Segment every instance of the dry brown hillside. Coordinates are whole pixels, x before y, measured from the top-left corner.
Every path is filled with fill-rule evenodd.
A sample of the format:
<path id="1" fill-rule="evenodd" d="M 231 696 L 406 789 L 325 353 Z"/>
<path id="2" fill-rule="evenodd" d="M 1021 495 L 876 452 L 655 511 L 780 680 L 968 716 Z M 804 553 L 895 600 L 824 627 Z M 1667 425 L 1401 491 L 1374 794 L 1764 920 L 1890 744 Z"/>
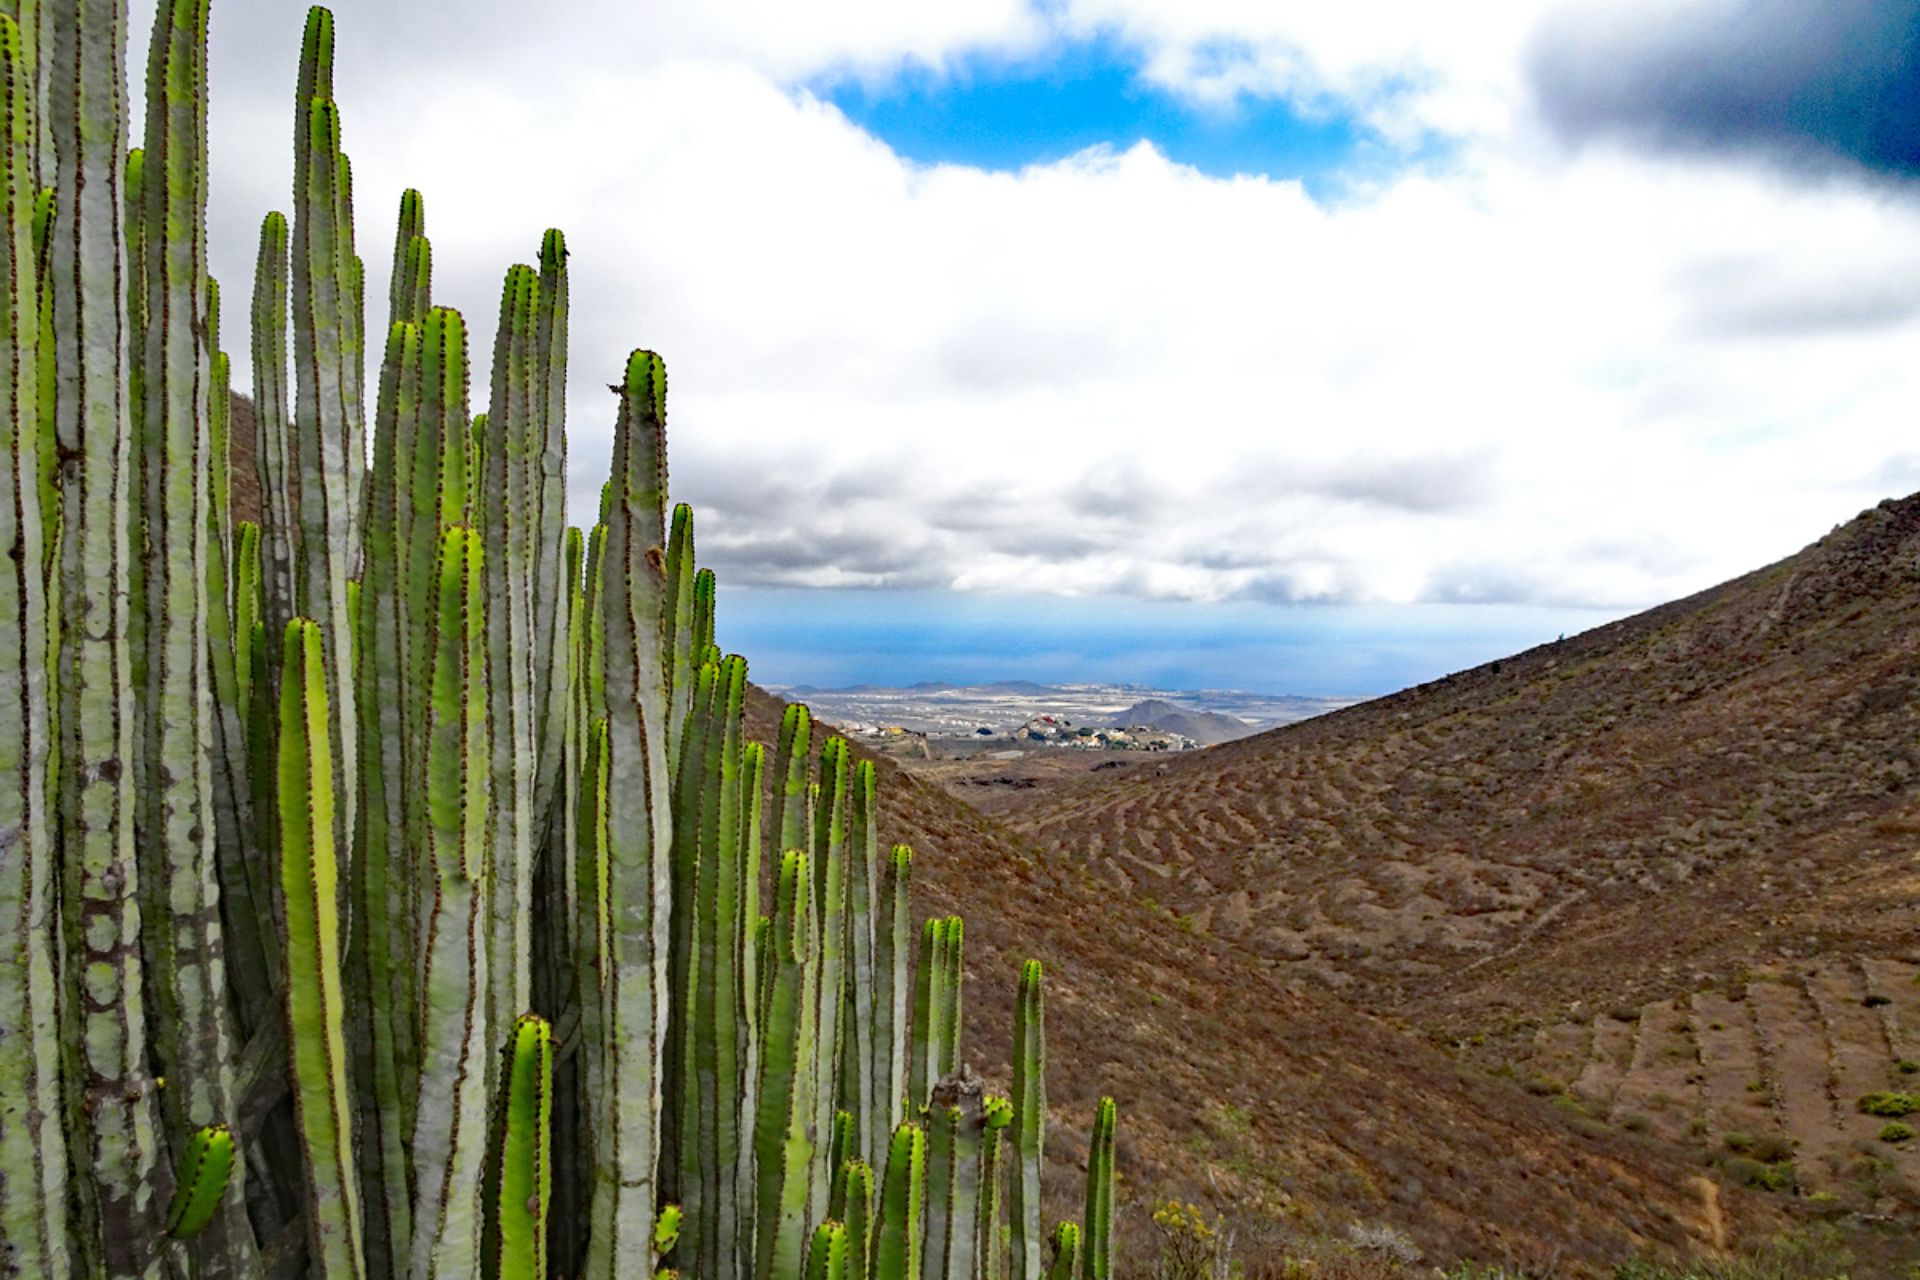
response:
<path id="1" fill-rule="evenodd" d="M 1908 1087 L 1920 1017 L 1911 988 L 1920 937 L 1920 497 L 1882 503 L 1797 555 L 1732 582 L 1606 627 L 1309 722 L 1166 762 L 1077 774 L 995 793 L 994 808 L 1058 866 L 1077 866 L 1240 949 L 1271 974 L 1310 978 L 1358 1006 L 1533 1070 L 1544 1092 L 1564 1083 L 1581 1106 L 1725 1159 L 1725 1141 L 1773 1131 L 1799 1141 L 1802 1171 L 1884 1211 L 1910 1203 L 1920 1160 L 1904 1146 L 1879 1143 L 1854 1104 L 1868 1090 Z"/>
<path id="2" fill-rule="evenodd" d="M 1241 1216 L 1337 1230 L 1352 1222 L 1389 1223 L 1409 1232 L 1435 1258 L 1513 1259 L 1582 1274 L 1648 1245 L 1693 1252 L 1710 1246 L 1720 1218 L 1757 1235 L 1777 1221 L 1759 1197 L 1706 1190 L 1693 1163 L 1635 1134 L 1615 1132 L 1571 1114 L 1509 1080 L 1456 1061 L 1422 1038 L 1350 1009 L 1330 993 L 1290 986 L 1228 940 L 1196 933 L 1060 862 L 1044 865 L 1006 829 L 881 759 L 887 837 L 914 845 L 916 907 L 921 914 L 960 912 L 967 919 L 967 1008 L 971 1058 L 992 1081 L 1004 1085 L 1014 979 L 1020 959 L 1039 955 L 1048 965 L 1049 1092 L 1059 1121 L 1049 1139 L 1051 1212 L 1072 1212 L 1094 1101 L 1105 1091 L 1122 1104 L 1123 1197 L 1138 1223 L 1158 1195 L 1196 1196 Z M 751 706 L 757 734 L 772 735 L 780 704 L 762 695 Z"/>

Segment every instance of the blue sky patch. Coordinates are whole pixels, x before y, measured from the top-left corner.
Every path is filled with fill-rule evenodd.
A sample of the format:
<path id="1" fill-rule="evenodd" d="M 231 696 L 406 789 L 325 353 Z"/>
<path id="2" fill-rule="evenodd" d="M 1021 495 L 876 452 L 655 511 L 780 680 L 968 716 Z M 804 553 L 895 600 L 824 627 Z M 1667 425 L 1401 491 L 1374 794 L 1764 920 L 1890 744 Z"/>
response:
<path id="1" fill-rule="evenodd" d="M 1361 122 L 1336 111 L 1306 111 L 1282 99 L 1241 96 L 1225 104 L 1196 103 L 1143 80 L 1139 55 L 1109 37 L 1052 46 L 1045 53 L 1025 58 L 973 54 L 943 72 L 911 66 L 882 81 L 847 78 L 816 83 L 811 90 L 906 159 L 924 165 L 952 163 L 1003 171 L 1050 163 L 1103 143 L 1123 151 L 1145 137 L 1171 158 L 1213 176 L 1257 175 L 1302 181 L 1316 194 L 1341 176 L 1395 157 Z"/>

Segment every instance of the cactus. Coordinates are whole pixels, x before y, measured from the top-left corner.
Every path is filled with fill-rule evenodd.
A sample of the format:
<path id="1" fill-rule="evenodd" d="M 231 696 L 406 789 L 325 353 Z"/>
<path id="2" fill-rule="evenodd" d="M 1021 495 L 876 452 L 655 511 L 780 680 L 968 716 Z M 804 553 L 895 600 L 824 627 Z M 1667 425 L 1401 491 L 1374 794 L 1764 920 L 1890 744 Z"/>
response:
<path id="1" fill-rule="evenodd" d="M 50 142 L 58 154 L 50 275 L 74 286 L 51 289 L 60 391 L 54 400 L 62 498 L 61 614 L 57 712 L 62 738 L 59 813 L 64 937 L 67 1144 L 74 1177 L 81 1270 L 117 1276 L 147 1276 L 157 1269 L 148 1253 L 159 1215 L 152 1186 L 158 1151 L 138 942 L 140 889 L 133 848 L 135 743 L 127 611 L 130 589 L 129 503 L 131 487 L 127 298 L 118 278 L 126 254 L 118 182 L 127 130 L 123 95 L 125 16 L 123 0 L 50 0 L 45 16 L 54 36 L 48 101 Z"/>
<path id="2" fill-rule="evenodd" d="M 927 1159 L 926 1138 L 920 1127 L 905 1121 L 895 1131 L 890 1147 L 881 1201 L 878 1230 L 873 1242 L 870 1274 L 874 1280 L 918 1280 L 921 1275 L 921 1256 Z"/>
<path id="3" fill-rule="evenodd" d="M 1045 1059 L 1043 969 L 1040 960 L 1030 959 L 1022 966 L 1015 1014 L 1012 1062 L 1012 1115 L 1015 1161 L 1009 1185 L 1013 1280 L 1038 1280 L 1043 1272 L 1040 1175 L 1045 1142 Z"/>
<path id="4" fill-rule="evenodd" d="M 1056 1226 L 1052 1243 L 1052 1259 L 1047 1272 L 1047 1280 L 1077 1280 L 1082 1271 L 1083 1245 L 1081 1231 L 1078 1225 L 1064 1221 Z"/>
<path id="5" fill-rule="evenodd" d="M 980 1205 L 978 1213 L 978 1269 L 981 1280 L 1007 1280 L 1007 1252 L 1004 1242 L 1002 1207 L 1003 1203 L 1004 1130 L 1013 1122 L 1013 1105 L 1008 1099 L 989 1096 L 983 1102 L 983 1131 L 980 1162 Z"/>
<path id="6" fill-rule="evenodd" d="M 209 1125 L 201 1128 L 193 1135 L 176 1181 L 174 1199 L 166 1217 L 165 1234 L 173 1240 L 192 1240 L 208 1227 L 220 1208 L 236 1167 L 236 1149 L 230 1130 L 225 1125 Z"/>
<path id="7" fill-rule="evenodd" d="M 307 1192 L 306 1211 L 310 1266 L 321 1280 L 364 1277 L 347 1074 L 342 981 L 340 971 L 339 871 L 335 843 L 335 785 L 331 766 L 333 718 L 326 694 L 330 686 L 320 625 L 304 618 L 288 624 L 283 649 L 277 790 L 282 883 L 287 923 L 285 998 L 294 1080 L 294 1094 Z"/>
<path id="8" fill-rule="evenodd" d="M 521 1015 L 507 1040 L 484 1195 L 487 1227 L 483 1271 L 486 1280 L 543 1280 L 547 1274 L 547 1245 L 552 1174 L 550 1140 L 552 1096 L 553 1044 L 550 1024 L 536 1015 Z"/>
<path id="9" fill-rule="evenodd" d="M 54 722 L 46 658 L 57 628 L 43 570 L 45 526 L 40 441 L 40 291 L 33 282 L 35 197 L 31 161 L 36 138 L 32 77 L 19 26 L 0 14 L 0 143 L 4 143 L 0 190 L 8 298 L 0 313 L 0 370 L 0 475 L 6 493 L 0 507 L 0 678 L 0 850 L 0 930 L 10 959 L 0 966 L 0 1097 L 8 1100 L 0 1135 L 0 1234 L 21 1273 L 57 1277 L 68 1275 L 66 1149 L 60 1129 L 54 912 L 56 875 L 50 771 L 55 768 Z"/>
<path id="10" fill-rule="evenodd" d="M 1098 1105 L 1089 1156 L 1086 1195 L 1083 1274 L 1086 1280 L 1106 1280 L 1113 1275 L 1112 1234 L 1115 1205 L 1115 1151 L 1117 1112 L 1114 1100 L 1104 1096 Z"/>
<path id="11" fill-rule="evenodd" d="M 370 464 L 364 454 L 365 269 L 354 246 L 351 166 L 341 149 L 328 12 L 309 13 L 296 92 L 294 217 L 263 220 L 251 312 L 261 523 L 235 525 L 229 508 L 227 378 L 204 234 L 207 0 L 165 0 L 150 48 L 146 146 L 126 152 L 122 0 L 53 0 L 0 9 L 0 96 L 11 291 L 1 313 L 0 456 L 12 501 L 0 505 L 0 912 L 0 1259 L 32 1275 L 413 1277 L 698 1275 L 713 1280 L 1000 1275 L 1001 1130 L 1023 1106 L 1021 1156 L 1039 1144 L 1037 968 L 1013 1104 L 984 1099 L 961 1057 L 963 923 L 930 920 L 914 978 L 909 850 L 881 852 L 877 772 L 789 707 L 772 753 L 748 739 L 746 662 L 716 647 L 716 577 L 696 564 L 692 510 L 666 506 L 665 366 L 637 350 L 618 389 L 614 472 L 589 535 L 564 527 L 568 260 L 558 231 L 506 278 L 486 414 L 469 415 L 467 331 L 460 313 L 434 305 L 422 197 L 401 198 Z M 1089 1239 L 1111 1239 L 1111 1111 L 1089 1200 Z M 766 831 L 781 855 L 771 918 L 759 914 Z M 935 1095 L 927 1131 L 903 1118 Z"/>

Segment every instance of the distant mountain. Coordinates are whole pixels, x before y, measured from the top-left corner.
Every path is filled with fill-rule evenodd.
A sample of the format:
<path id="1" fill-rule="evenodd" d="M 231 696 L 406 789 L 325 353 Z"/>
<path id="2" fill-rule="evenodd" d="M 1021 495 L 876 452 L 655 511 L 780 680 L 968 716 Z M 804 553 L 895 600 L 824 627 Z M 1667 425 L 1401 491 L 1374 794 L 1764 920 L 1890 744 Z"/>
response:
<path id="1" fill-rule="evenodd" d="M 1144 727 L 1185 736 L 1204 746 L 1217 744 L 1248 736 L 1259 731 L 1259 727 L 1231 715 L 1189 708 L 1161 699 L 1148 699 L 1137 702 L 1112 720 L 1113 728 Z"/>

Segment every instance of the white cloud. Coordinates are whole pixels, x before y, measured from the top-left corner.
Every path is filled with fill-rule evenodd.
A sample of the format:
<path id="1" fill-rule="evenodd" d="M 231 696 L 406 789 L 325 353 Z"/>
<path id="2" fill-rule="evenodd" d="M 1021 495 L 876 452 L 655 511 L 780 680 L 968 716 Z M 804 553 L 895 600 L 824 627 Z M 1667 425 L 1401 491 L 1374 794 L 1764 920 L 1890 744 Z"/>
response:
<path id="1" fill-rule="evenodd" d="M 668 7 L 645 28 L 610 4 L 554 10 L 528 30 L 478 18 L 450 28 L 442 5 L 343 6 L 340 85 L 370 277 L 384 282 L 392 211 L 403 183 L 426 190 L 441 300 L 464 307 L 482 339 L 491 330 L 499 272 L 534 252 L 546 224 L 564 226 L 574 252 L 574 510 L 591 512 L 607 454 L 612 380 L 630 346 L 657 346 L 672 369 L 675 472 L 681 494 L 705 506 L 703 548 L 729 580 L 1184 598 L 1533 600 L 1612 606 L 1651 603 L 1787 552 L 1878 496 L 1879 476 L 1910 474 L 1920 327 L 1910 293 L 1881 285 L 1877 307 L 1857 306 L 1862 282 L 1920 278 L 1920 209 L 1887 192 L 1593 148 L 1569 158 L 1534 146 L 1512 117 L 1529 6 L 1296 6 L 1072 0 L 1048 21 L 1118 28 L 1154 49 L 1153 73 L 1207 92 L 1203 55 L 1234 33 L 1275 92 L 1355 95 L 1398 76 L 1426 87 L 1378 108 L 1471 135 L 1453 159 L 1323 206 L 1292 182 L 1204 177 L 1143 145 L 1011 173 L 910 165 L 791 82 L 824 66 L 869 67 L 1033 40 L 1034 16 L 1015 3 L 937 19 L 857 4 L 831 8 L 789 59 L 785 11 Z M 246 297 L 259 214 L 284 202 L 297 11 L 250 13 L 215 43 L 215 266 L 234 298 Z M 416 74 L 413 39 L 443 27 L 448 39 Z M 244 358 L 241 308 L 231 308 L 227 346 Z"/>

